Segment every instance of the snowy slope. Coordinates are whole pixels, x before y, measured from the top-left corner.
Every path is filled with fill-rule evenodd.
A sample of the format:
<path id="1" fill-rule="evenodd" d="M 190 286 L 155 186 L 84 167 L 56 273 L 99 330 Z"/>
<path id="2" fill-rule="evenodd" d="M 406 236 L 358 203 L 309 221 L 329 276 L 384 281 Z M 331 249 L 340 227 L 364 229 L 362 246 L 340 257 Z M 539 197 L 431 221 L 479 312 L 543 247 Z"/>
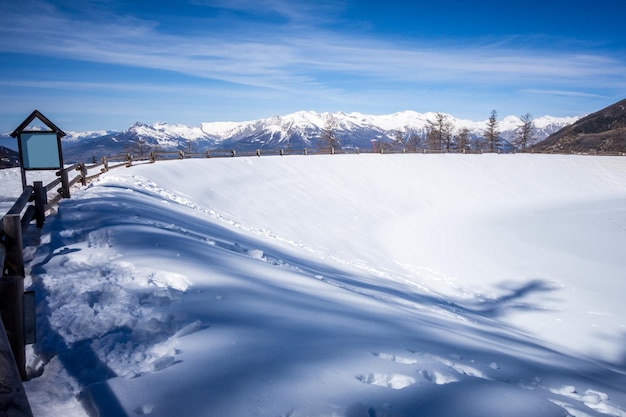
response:
<path id="1" fill-rule="evenodd" d="M 42 231 L 42 244 L 32 257 L 28 268 L 38 295 L 39 341 L 29 352 L 29 370 L 35 377 L 25 385 L 37 416 L 116 416 L 425 416 L 626 416 L 626 379 L 624 282 L 626 231 L 626 159 L 617 157 L 530 155 L 413 155 L 368 155 L 302 156 L 172 161 L 112 171 L 64 202 Z"/>

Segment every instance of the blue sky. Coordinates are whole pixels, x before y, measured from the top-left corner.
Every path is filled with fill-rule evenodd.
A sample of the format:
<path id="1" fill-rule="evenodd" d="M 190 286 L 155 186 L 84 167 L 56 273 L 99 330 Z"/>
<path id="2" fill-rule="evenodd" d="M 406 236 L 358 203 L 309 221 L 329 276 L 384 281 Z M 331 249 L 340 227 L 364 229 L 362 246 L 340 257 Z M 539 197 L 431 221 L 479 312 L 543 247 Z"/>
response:
<path id="1" fill-rule="evenodd" d="M 571 1 L 446 1 L 268 0 L 85 0 L 78 2 L 71 0 L 0 0 L 0 132 L 10 132 L 36 108 L 66 131 L 125 129 L 137 121 L 197 124 L 212 121 L 245 121 L 304 110 L 358 112 L 369 114 L 386 114 L 404 110 L 447 112 L 461 118 L 484 120 L 494 108 L 500 116 L 521 114 L 570 116 L 593 112 L 626 97 L 626 32 L 623 28 L 626 0 Z"/>

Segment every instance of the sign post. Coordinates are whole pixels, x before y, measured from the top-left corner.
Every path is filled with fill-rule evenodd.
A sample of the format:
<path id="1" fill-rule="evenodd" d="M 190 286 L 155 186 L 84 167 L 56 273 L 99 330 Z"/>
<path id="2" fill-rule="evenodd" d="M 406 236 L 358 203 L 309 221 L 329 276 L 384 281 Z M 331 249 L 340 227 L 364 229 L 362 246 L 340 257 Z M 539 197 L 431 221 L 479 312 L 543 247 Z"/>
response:
<path id="1" fill-rule="evenodd" d="M 26 171 L 33 170 L 59 170 L 62 183 L 63 197 L 69 198 L 69 189 L 67 175 L 63 170 L 63 158 L 61 142 L 61 138 L 66 134 L 40 112 L 36 109 L 31 115 L 10 135 L 14 138 L 18 138 L 18 147 L 23 189 L 27 186 Z M 45 127 L 32 128 L 31 125 L 37 118 Z"/>

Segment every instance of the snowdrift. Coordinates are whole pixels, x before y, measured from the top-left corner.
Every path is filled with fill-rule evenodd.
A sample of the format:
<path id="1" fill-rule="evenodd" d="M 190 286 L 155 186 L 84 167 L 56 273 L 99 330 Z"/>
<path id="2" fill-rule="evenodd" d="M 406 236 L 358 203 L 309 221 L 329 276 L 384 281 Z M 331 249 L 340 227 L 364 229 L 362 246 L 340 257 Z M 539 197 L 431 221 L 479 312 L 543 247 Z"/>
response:
<path id="1" fill-rule="evenodd" d="M 29 370 L 34 377 L 25 385 L 37 416 L 253 416 L 567 416 L 626 416 L 625 368 L 626 307 L 623 302 L 626 236 L 626 159 L 619 157 L 521 155 L 335 155 L 169 161 L 112 171 L 66 200 L 44 226 L 39 247 L 32 250 L 29 273 L 38 297 L 39 340 L 29 351 Z"/>

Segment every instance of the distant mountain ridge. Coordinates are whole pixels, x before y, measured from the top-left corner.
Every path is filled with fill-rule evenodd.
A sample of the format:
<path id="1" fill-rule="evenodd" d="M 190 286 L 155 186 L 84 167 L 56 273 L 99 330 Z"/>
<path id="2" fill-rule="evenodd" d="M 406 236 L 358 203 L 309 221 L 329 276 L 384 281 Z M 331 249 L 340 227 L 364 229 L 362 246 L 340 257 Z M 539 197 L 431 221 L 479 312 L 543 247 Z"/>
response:
<path id="1" fill-rule="evenodd" d="M 181 124 L 155 123 L 150 125 L 138 122 L 123 132 L 104 131 L 75 133 L 71 132 L 63 139 L 64 157 L 67 162 L 87 160 L 91 158 L 128 152 L 137 153 L 146 153 L 152 150 L 203 152 L 207 150 L 232 149 L 239 151 L 253 151 L 257 149 L 309 149 L 318 147 L 320 134 L 325 127 L 329 116 L 336 121 L 335 134 L 342 148 L 372 149 L 372 140 L 379 142 L 390 142 L 399 131 L 406 141 L 411 135 L 416 136 L 424 148 L 430 121 L 435 122 L 437 113 L 420 113 L 413 111 L 405 111 L 387 115 L 367 115 L 359 113 L 320 113 L 309 111 L 301 111 L 291 114 L 243 122 L 213 122 L 192 126 Z M 577 121 L 578 117 L 559 118 L 545 116 L 534 119 L 535 130 L 533 143 L 542 140 L 563 127 Z M 488 121 L 475 121 L 459 119 L 446 114 L 454 136 L 463 128 L 469 129 L 470 147 L 476 148 L 483 135 Z M 522 122 L 517 116 L 508 116 L 498 121 L 502 149 L 511 151 L 517 130 Z"/>
<path id="2" fill-rule="evenodd" d="M 19 166 L 19 155 L 17 152 L 3 146 L 0 146 L 0 169 L 14 167 Z"/>
<path id="3" fill-rule="evenodd" d="M 565 127 L 532 147 L 537 150 L 561 152 L 565 151 L 580 152 L 596 151 L 601 152 L 626 152 L 626 98 L 597 112 L 588 115 L 580 119 L 571 125 Z"/>

